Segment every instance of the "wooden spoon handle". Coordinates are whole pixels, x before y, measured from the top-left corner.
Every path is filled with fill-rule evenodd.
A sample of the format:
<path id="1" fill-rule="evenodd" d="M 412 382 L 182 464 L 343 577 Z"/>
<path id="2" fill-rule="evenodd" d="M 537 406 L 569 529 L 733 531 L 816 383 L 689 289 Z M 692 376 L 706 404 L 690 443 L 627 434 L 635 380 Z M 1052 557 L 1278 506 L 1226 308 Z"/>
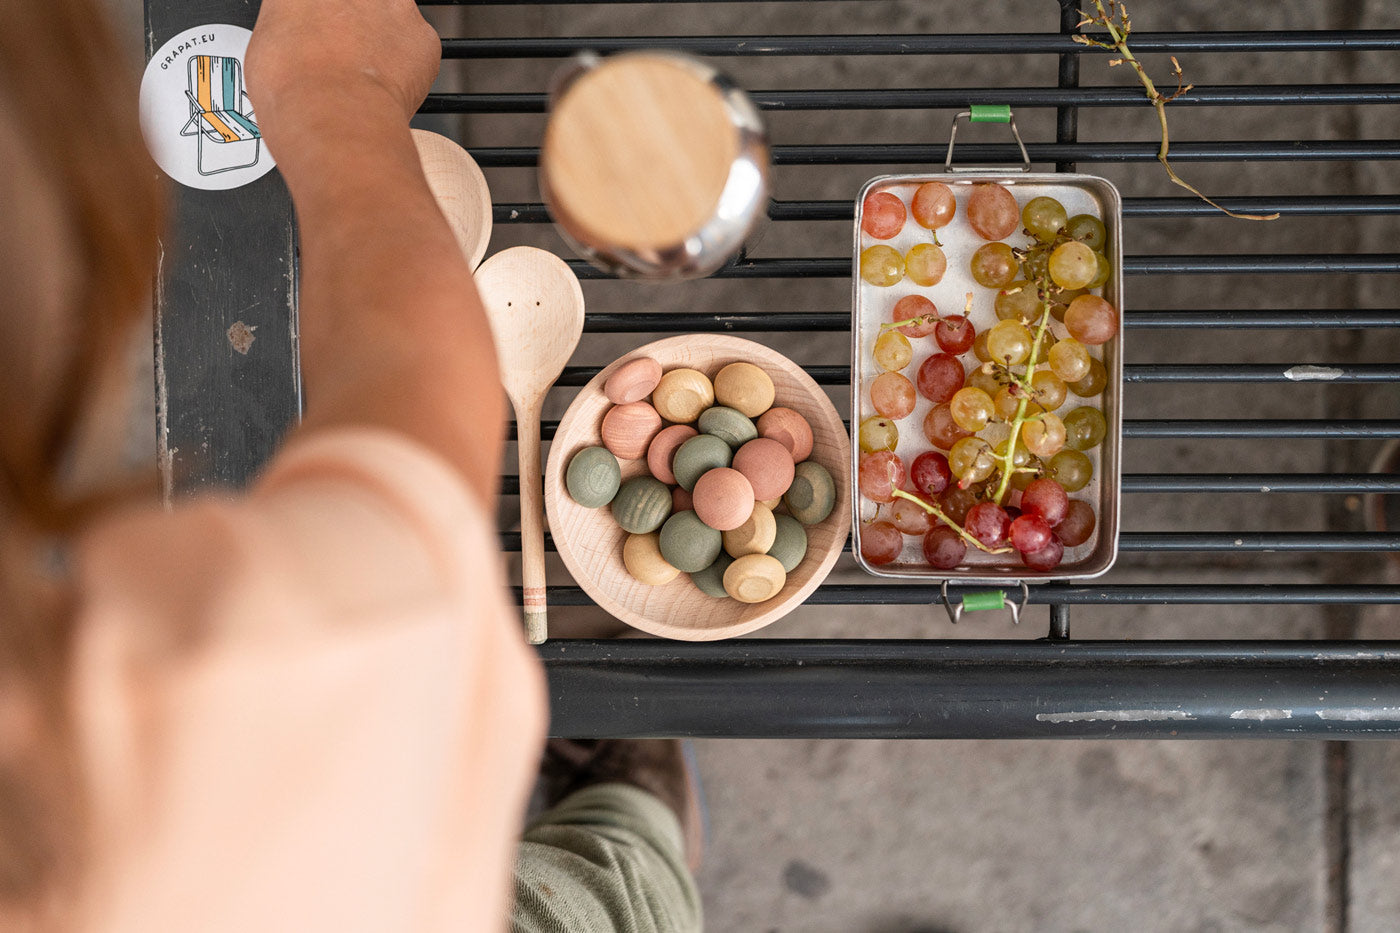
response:
<path id="1" fill-rule="evenodd" d="M 543 480 L 540 462 L 540 409 L 537 405 L 524 412 L 517 412 L 517 438 L 522 540 L 523 613 L 529 643 L 536 646 L 547 640 L 547 616 L 543 508 Z"/>

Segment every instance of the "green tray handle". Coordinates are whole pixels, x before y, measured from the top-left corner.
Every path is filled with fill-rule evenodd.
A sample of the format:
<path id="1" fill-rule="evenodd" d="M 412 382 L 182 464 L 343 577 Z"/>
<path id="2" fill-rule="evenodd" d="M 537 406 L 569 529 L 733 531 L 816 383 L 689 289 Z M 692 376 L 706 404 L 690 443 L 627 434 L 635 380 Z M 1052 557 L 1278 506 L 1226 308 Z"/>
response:
<path id="1" fill-rule="evenodd" d="M 972 104 L 969 111 L 970 115 L 970 121 L 974 123 L 1011 123 L 1011 106 L 1007 104 Z"/>
<path id="2" fill-rule="evenodd" d="M 975 591 L 964 593 L 956 606 L 952 603 L 948 591 L 948 581 L 945 580 L 940 588 L 941 597 L 952 623 L 957 624 L 966 612 L 1008 609 L 1011 613 L 1013 624 L 1019 624 L 1020 616 L 1028 601 L 1029 595 L 1028 587 L 1024 581 L 1020 581 L 1021 598 L 1019 603 L 1008 600 L 1004 590 L 998 589 Z"/>

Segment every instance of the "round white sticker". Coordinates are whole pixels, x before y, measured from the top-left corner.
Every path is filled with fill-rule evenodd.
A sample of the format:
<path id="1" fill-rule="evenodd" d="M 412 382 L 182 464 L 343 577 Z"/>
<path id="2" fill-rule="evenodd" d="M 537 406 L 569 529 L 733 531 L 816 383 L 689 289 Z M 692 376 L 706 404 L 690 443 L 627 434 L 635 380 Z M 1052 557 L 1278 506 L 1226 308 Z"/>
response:
<path id="1" fill-rule="evenodd" d="M 176 181 L 194 188 L 220 190 L 236 188 L 258 179 L 275 165 L 263 141 L 255 113 L 246 92 L 246 79 L 243 63 L 251 32 L 244 28 L 223 23 L 192 28 L 169 39 L 147 64 L 140 92 L 140 120 L 145 141 L 157 164 Z"/>

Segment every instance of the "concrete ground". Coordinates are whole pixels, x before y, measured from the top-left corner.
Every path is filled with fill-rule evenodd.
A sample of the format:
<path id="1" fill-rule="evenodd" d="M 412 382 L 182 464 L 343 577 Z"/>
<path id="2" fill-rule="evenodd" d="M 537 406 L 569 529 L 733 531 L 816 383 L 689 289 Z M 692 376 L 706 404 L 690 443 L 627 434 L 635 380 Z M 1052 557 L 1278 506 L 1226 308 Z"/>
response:
<path id="1" fill-rule="evenodd" d="M 720 933 L 975 933 L 979 931 L 1380 931 L 1400 929 L 1400 801 L 1390 783 L 1400 768 L 1400 745 L 1304 742 L 1073 742 L 707 741 L 698 743 L 712 826 L 701 880 L 710 930 Z M 1047 0 L 1016 0 L 965 7 L 908 0 L 869 3 L 508 6 L 436 11 L 444 34 L 531 35 L 1029 31 L 1054 30 L 1058 7 Z M 1392 610 L 1272 607 L 1075 608 L 1076 637 L 1396 637 L 1400 615 Z M 731 58 L 725 65 L 748 88 L 1054 85 L 1053 57 Z M 1127 227 L 1131 254 L 1394 252 L 1394 217 L 1294 218 L 1261 225 L 1205 216 L 1188 220 L 1134 219 Z M 1400 387 L 1309 384 L 1276 387 L 1245 384 L 1128 386 L 1128 417 L 1396 417 Z M 1138 276 L 1127 281 L 1129 308 L 1394 308 L 1397 279 L 1377 276 Z M 1133 331 L 1128 335 L 1128 362 L 1392 362 L 1400 356 L 1398 335 L 1383 331 Z M 1124 498 L 1124 530 L 1362 530 L 1358 502 L 1341 496 L 1134 495 Z M 1379 445 L 1354 441 L 1137 441 L 1125 447 L 1126 472 L 1364 472 Z M 1213 108 L 1180 105 L 1171 108 L 1172 140 L 1397 138 L 1400 124 L 1394 107 Z M 1139 31 L 1400 28 L 1400 8 L 1385 2 L 1230 4 L 1186 0 L 1133 7 Z M 1109 579 L 1393 583 L 1396 571 L 1365 555 L 1258 554 L 1227 559 L 1169 555 L 1125 555 Z M 834 310 L 848 306 L 849 285 L 843 280 L 704 281 L 679 288 L 586 282 L 590 308 Z M 1202 85 L 1384 83 L 1400 80 L 1394 54 L 1273 53 L 1181 56 L 1189 80 Z M 1394 194 L 1400 187 L 1397 163 L 1181 164 L 1182 173 L 1208 192 L 1271 194 Z M 778 142 L 943 140 L 949 114 L 884 111 L 772 114 L 771 135 Z M 859 614 L 807 606 L 764 632 L 764 636 L 952 637 L 942 612 L 895 606 Z M 767 224 L 752 246 L 758 256 L 839 256 L 849 248 L 847 223 Z M 915 167 L 779 168 L 773 186 L 781 198 L 850 198 L 869 175 Z M 444 81 L 480 91 L 542 90 L 550 63 L 449 64 Z M 1156 127 L 1148 108 L 1083 111 L 1081 140 L 1153 140 Z M 465 139 L 478 146 L 534 145 L 543 122 L 540 117 L 481 116 L 464 122 Z M 848 339 L 840 334 L 758 335 L 803 364 L 845 362 Z M 1111 178 L 1128 197 L 1179 195 L 1155 164 L 1083 166 Z M 574 362 L 604 364 L 649 337 L 590 335 Z M 487 170 L 497 200 L 538 200 L 531 171 Z M 491 249 L 528 241 L 565 251 L 547 227 L 501 226 Z M 1053 114 L 1026 110 L 1018 118 L 1028 140 L 1053 139 Z M 1088 58 L 1083 83 L 1128 83 L 1132 76 Z M 1007 637 L 1000 622 L 959 631 L 961 637 Z M 1039 609 L 1019 634 L 1043 636 L 1047 617 Z M 546 416 L 559 416 L 570 394 L 558 391 Z M 1154 74 L 1166 72 L 1162 56 L 1145 56 Z M 860 576 L 845 558 L 835 578 Z"/>

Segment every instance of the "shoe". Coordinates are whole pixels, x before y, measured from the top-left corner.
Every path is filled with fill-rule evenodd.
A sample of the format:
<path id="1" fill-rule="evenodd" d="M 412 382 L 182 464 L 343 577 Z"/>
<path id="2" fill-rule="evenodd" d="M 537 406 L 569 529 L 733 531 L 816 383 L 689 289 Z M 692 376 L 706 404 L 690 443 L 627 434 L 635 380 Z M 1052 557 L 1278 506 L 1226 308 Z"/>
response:
<path id="1" fill-rule="evenodd" d="M 686 861 L 692 872 L 699 868 L 704 846 L 704 817 L 697 769 L 691 744 L 672 739 L 615 739 L 593 740 L 549 739 L 541 768 L 546 805 L 552 807 L 570 795 L 587 787 L 605 783 L 623 783 L 638 787 L 658 798 L 677 815 L 682 831 Z"/>

